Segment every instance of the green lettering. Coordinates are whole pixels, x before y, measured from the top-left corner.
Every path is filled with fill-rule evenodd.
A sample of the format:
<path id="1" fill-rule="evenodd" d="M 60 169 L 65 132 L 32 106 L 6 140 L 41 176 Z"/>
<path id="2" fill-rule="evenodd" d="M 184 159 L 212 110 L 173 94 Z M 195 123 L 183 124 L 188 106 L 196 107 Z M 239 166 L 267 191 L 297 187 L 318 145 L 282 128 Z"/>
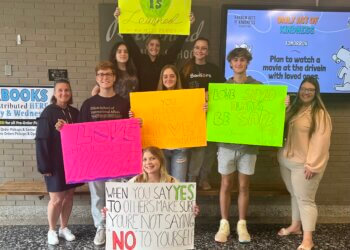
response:
<path id="1" fill-rule="evenodd" d="M 175 199 L 178 200 L 179 200 L 179 193 L 181 186 L 182 185 L 176 186 L 174 184 L 174 188 L 176 192 L 176 194 Z"/>
<path id="2" fill-rule="evenodd" d="M 181 200 L 186 200 L 186 192 L 183 190 L 186 189 L 186 186 L 181 186 Z"/>
<path id="3" fill-rule="evenodd" d="M 188 186 L 188 190 L 190 195 L 188 196 L 188 200 L 193 200 L 194 196 L 194 192 L 193 191 L 194 185 L 193 184 L 189 184 Z"/>

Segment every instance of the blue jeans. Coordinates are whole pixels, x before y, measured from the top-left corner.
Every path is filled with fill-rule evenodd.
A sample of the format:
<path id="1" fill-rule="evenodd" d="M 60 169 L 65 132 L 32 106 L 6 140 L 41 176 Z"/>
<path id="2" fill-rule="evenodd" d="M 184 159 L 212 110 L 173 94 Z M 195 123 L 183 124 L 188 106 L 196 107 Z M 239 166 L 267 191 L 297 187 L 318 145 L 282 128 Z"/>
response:
<path id="1" fill-rule="evenodd" d="M 105 182 L 107 181 L 96 181 L 92 182 L 88 182 L 89 186 L 91 199 L 91 209 L 92 215 L 94 222 L 94 224 L 96 228 L 101 227 L 105 227 L 105 221 L 101 213 L 101 209 L 106 206 L 105 203 Z"/>
<path id="2" fill-rule="evenodd" d="M 186 149 L 175 149 L 171 150 L 165 149 L 163 150 L 166 160 L 166 164 L 168 172 L 171 175 L 181 182 L 185 182 L 186 180 L 187 168 L 188 164 L 187 151 Z"/>

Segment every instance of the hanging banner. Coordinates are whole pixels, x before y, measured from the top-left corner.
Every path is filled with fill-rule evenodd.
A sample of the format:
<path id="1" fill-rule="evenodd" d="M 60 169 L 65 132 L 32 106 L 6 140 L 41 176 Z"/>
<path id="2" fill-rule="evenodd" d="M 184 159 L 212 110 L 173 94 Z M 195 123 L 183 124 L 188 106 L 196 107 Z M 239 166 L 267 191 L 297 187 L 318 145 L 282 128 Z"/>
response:
<path id="1" fill-rule="evenodd" d="M 173 250 L 194 249 L 194 234 L 195 220 L 194 209 L 196 198 L 196 183 L 126 183 L 106 182 L 106 206 L 107 210 L 106 221 L 106 249 L 123 249 L 146 250 Z"/>
<path id="2" fill-rule="evenodd" d="M 120 9 L 119 24 L 120 24 L 119 31 L 122 34 L 166 34 L 189 35 L 190 31 L 190 22 L 191 0 L 119 0 L 118 4 Z"/>
<path id="3" fill-rule="evenodd" d="M 61 131 L 62 148 L 64 161 L 65 177 L 67 183 L 76 183 L 121 177 L 136 175 L 142 172 L 141 165 L 142 165 L 141 158 L 142 153 L 141 150 L 140 125 L 138 119 L 124 119 L 120 120 L 114 120 L 95 122 L 91 122 L 71 124 L 66 124 Z"/>
<path id="4" fill-rule="evenodd" d="M 284 101 L 287 94 L 287 86 L 273 86 L 254 84 L 218 84 L 209 84 L 209 101 L 207 119 L 207 133 L 208 141 L 241 144 L 269 146 L 276 146 L 281 147 L 283 143 L 283 137 L 285 113 L 285 106 Z"/>
<path id="5" fill-rule="evenodd" d="M 34 139 L 36 134 L 36 128 L 37 124 L 36 120 L 40 115 L 44 108 L 50 104 L 50 100 L 53 94 L 53 86 L 47 86 L 36 87 L 28 86 L 0 86 L 0 139 Z"/>
<path id="6" fill-rule="evenodd" d="M 142 147 L 155 146 L 162 148 L 176 148 L 191 147 L 206 146 L 206 115 L 203 109 L 205 102 L 205 93 L 204 89 L 188 89 L 184 90 L 159 91 L 141 92 L 130 92 L 131 109 L 134 113 L 134 116 L 142 119 L 143 123 L 142 130 Z"/>

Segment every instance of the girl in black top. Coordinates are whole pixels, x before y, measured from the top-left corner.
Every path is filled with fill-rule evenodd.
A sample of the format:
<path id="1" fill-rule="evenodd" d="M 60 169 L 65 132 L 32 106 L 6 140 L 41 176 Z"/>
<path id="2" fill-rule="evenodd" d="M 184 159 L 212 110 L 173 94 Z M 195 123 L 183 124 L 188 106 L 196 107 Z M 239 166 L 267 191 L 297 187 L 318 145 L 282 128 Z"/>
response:
<path id="1" fill-rule="evenodd" d="M 112 62 L 115 67 L 116 73 L 116 77 L 115 92 L 120 96 L 129 101 L 130 101 L 129 93 L 134 92 L 139 90 L 139 82 L 135 65 L 131 57 L 130 58 L 129 50 L 125 42 L 117 42 L 113 47 L 110 53 L 110 58 L 108 59 Z M 93 96 L 98 94 L 100 90 L 99 86 L 97 84 L 92 91 Z"/>
<path id="2" fill-rule="evenodd" d="M 177 38 L 173 45 L 168 49 L 167 54 L 160 55 L 160 37 L 155 35 L 151 35 L 147 38 L 146 43 L 146 48 L 147 54 L 142 54 L 140 49 L 131 35 L 123 34 L 123 39 L 126 43 L 128 45 L 130 54 L 137 68 L 139 81 L 140 91 L 154 91 L 157 89 L 157 85 L 159 78 L 161 70 L 165 65 L 170 64 L 174 64 L 176 60 L 177 56 L 181 49 L 184 43 L 187 36 L 177 36 Z M 120 15 L 120 9 L 116 8 L 114 15 L 117 19 Z M 191 12 L 191 25 L 195 19 L 193 14 Z"/>
<path id="3" fill-rule="evenodd" d="M 206 92 L 206 98 L 207 100 L 208 87 L 209 83 L 225 83 L 225 78 L 221 75 L 217 66 L 207 61 L 209 49 L 209 41 L 205 38 L 199 38 L 195 40 L 193 50 L 193 58 L 188 60 L 184 65 L 180 72 L 182 82 L 184 88 L 205 88 Z M 208 177 L 212 166 L 216 159 L 217 148 L 216 143 L 208 142 L 206 147 L 197 147 L 191 149 L 191 155 L 188 170 L 188 181 L 199 181 L 199 185 L 202 189 L 207 190 L 212 189 L 208 181 Z"/>
<path id="4" fill-rule="evenodd" d="M 72 102 L 72 95 L 69 81 L 64 79 L 56 82 L 54 88 L 54 95 L 51 100 L 52 104 L 46 107 L 38 119 L 36 138 L 36 154 L 38 171 L 44 175 L 45 181 L 50 198 L 48 205 L 48 219 L 49 223 L 48 244 L 55 245 L 59 243 L 56 231 L 56 226 L 58 218 L 60 217 L 60 223 L 59 236 L 71 241 L 76 238 L 67 227 L 68 221 L 72 210 L 74 190 L 76 186 L 83 184 L 66 184 L 64 170 L 60 133 L 55 129 L 65 123 L 73 123 L 77 121 L 79 111 L 71 106 Z"/>
<path id="5" fill-rule="evenodd" d="M 216 65 L 209 62 L 207 60 L 209 49 L 209 43 L 208 39 L 204 38 L 198 38 L 194 41 L 193 54 L 193 58 L 189 59 L 184 65 L 180 72 L 182 82 L 184 88 L 205 88 L 206 92 L 208 91 L 208 84 L 211 82 L 224 83 L 225 79 L 220 72 L 218 67 Z"/>

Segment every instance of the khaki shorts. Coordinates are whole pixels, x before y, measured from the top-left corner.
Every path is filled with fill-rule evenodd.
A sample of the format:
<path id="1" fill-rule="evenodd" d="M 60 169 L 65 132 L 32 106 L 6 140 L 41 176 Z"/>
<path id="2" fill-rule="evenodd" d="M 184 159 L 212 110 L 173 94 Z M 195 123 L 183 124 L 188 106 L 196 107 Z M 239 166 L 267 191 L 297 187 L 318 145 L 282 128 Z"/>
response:
<path id="1" fill-rule="evenodd" d="M 223 175 L 227 175 L 231 174 L 236 171 L 246 175 L 253 175 L 255 170 L 255 164 L 257 159 L 257 155 L 256 154 L 252 154 L 242 153 L 242 152 L 238 150 L 234 150 L 223 147 L 219 147 L 218 150 L 218 172 Z"/>

